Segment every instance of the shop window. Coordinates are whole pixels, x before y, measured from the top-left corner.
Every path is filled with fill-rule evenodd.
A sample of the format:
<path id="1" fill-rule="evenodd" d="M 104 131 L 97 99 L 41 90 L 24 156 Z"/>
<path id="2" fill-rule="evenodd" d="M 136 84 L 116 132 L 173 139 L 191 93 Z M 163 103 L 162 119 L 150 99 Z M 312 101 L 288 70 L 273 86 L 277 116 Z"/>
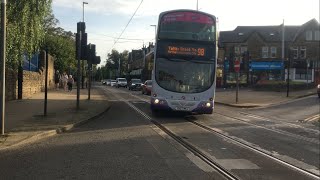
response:
<path id="1" fill-rule="evenodd" d="M 313 40 L 312 37 L 312 31 L 306 31 L 306 40 L 308 41 L 312 41 Z"/>
<path id="2" fill-rule="evenodd" d="M 268 58 L 268 47 L 262 47 L 262 58 Z"/>
<path id="3" fill-rule="evenodd" d="M 305 59 L 306 57 L 306 47 L 300 47 L 300 57 L 301 59 Z"/>
<path id="4" fill-rule="evenodd" d="M 296 69 L 295 75 L 295 79 L 298 80 L 307 80 L 307 76 L 308 78 L 308 80 L 312 80 L 312 70 L 310 69 L 308 69 L 308 73 L 307 74 L 307 69 Z"/>
<path id="5" fill-rule="evenodd" d="M 292 49 L 292 55 L 293 59 L 298 59 L 298 49 L 299 48 L 295 47 L 293 48 Z"/>
<path id="6" fill-rule="evenodd" d="M 271 47 L 271 58 L 275 58 L 277 54 L 277 48 L 275 47 Z"/>
<path id="7" fill-rule="evenodd" d="M 247 47 L 242 47 L 240 48 L 241 54 L 242 54 L 246 52 L 247 51 Z"/>
<path id="8" fill-rule="evenodd" d="M 236 54 L 240 54 L 240 48 L 238 47 L 234 47 L 235 53 Z"/>
<path id="9" fill-rule="evenodd" d="M 319 41 L 320 39 L 320 31 L 315 31 L 314 34 L 314 40 Z"/>

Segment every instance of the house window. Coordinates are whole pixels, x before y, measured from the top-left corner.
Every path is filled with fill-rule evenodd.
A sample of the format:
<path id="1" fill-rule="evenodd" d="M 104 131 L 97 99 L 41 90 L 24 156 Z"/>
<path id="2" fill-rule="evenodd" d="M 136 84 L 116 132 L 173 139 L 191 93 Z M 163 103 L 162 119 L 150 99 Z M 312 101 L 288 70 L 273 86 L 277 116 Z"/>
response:
<path id="1" fill-rule="evenodd" d="M 315 31 L 314 34 L 314 40 L 319 41 L 320 39 L 320 31 Z"/>
<path id="2" fill-rule="evenodd" d="M 276 57 L 277 53 L 277 48 L 275 47 L 271 47 L 271 57 L 274 58 Z"/>
<path id="3" fill-rule="evenodd" d="M 238 47 L 234 47 L 235 51 L 235 54 L 239 54 L 240 52 L 240 48 Z"/>
<path id="4" fill-rule="evenodd" d="M 306 57 L 306 47 L 300 47 L 300 57 L 301 59 L 305 59 Z"/>
<path id="5" fill-rule="evenodd" d="M 295 46 L 292 50 L 292 55 L 293 59 L 298 59 L 298 48 L 296 47 Z"/>
<path id="6" fill-rule="evenodd" d="M 262 47 L 262 58 L 268 58 L 268 47 Z"/>
<path id="7" fill-rule="evenodd" d="M 308 80 L 312 80 L 312 70 L 310 69 L 308 69 L 308 73 L 307 74 L 307 69 L 296 69 L 295 75 L 295 79 L 298 80 L 307 80 L 307 76 L 308 78 Z"/>
<path id="8" fill-rule="evenodd" d="M 312 37 L 312 31 L 307 31 L 306 34 L 306 40 L 308 41 L 312 41 L 313 40 Z"/>
<path id="9" fill-rule="evenodd" d="M 242 47 L 240 48 L 241 50 L 240 49 L 242 55 L 244 53 L 247 51 L 247 47 Z"/>

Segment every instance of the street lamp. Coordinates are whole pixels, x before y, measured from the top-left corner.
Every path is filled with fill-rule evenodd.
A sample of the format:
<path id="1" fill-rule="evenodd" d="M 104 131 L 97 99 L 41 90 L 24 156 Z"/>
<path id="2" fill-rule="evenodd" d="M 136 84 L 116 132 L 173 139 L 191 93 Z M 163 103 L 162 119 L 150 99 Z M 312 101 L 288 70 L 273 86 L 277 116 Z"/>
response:
<path id="1" fill-rule="evenodd" d="M 153 27 L 154 27 L 155 31 L 155 40 L 156 38 L 156 29 L 157 25 L 149 25 Z"/>
<path id="2" fill-rule="evenodd" d="M 198 0 L 197 1 L 197 7 L 196 5 L 197 12 L 199 10 L 198 7 Z"/>
<path id="3" fill-rule="evenodd" d="M 84 21 L 84 5 L 89 3 L 87 2 L 83 2 L 83 23 Z"/>
<path id="4" fill-rule="evenodd" d="M 1 3 L 1 32 L 0 37 L 1 35 L 0 44 L 0 73 L 1 80 L 0 85 L 1 89 L 0 90 L 0 96 L 1 102 L 0 101 L 1 120 L 0 124 L 1 130 L 1 135 L 4 135 L 4 130 L 5 130 L 4 126 L 5 120 L 5 80 L 6 58 L 6 14 L 6 4 L 7 4 L 6 0 L 2 0 Z"/>

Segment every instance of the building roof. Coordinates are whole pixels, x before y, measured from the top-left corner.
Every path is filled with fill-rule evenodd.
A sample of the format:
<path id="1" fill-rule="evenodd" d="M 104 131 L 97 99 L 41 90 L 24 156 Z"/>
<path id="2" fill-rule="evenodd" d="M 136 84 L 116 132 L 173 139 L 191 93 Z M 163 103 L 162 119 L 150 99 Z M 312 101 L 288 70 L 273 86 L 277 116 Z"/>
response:
<path id="1" fill-rule="evenodd" d="M 282 41 L 282 23 L 281 25 L 273 26 L 238 26 L 235 30 L 231 31 L 222 31 L 220 32 L 219 41 L 220 44 L 227 43 L 239 43 L 244 42 L 254 33 L 256 33 L 267 42 L 277 42 Z M 319 23 L 314 19 L 313 19 L 300 26 L 284 26 L 285 37 L 285 41 L 293 41 L 298 34 L 303 31 L 306 27 L 307 26 L 314 24 L 319 27 Z"/>

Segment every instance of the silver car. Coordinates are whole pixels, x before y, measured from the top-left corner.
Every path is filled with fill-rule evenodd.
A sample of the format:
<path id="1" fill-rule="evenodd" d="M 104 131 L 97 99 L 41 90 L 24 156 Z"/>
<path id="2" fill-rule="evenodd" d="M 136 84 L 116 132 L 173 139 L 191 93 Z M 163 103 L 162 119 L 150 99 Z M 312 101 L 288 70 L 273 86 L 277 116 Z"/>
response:
<path id="1" fill-rule="evenodd" d="M 128 88 L 127 87 L 127 80 L 124 78 L 117 78 L 116 81 L 116 86 L 117 88 L 122 87 Z"/>

